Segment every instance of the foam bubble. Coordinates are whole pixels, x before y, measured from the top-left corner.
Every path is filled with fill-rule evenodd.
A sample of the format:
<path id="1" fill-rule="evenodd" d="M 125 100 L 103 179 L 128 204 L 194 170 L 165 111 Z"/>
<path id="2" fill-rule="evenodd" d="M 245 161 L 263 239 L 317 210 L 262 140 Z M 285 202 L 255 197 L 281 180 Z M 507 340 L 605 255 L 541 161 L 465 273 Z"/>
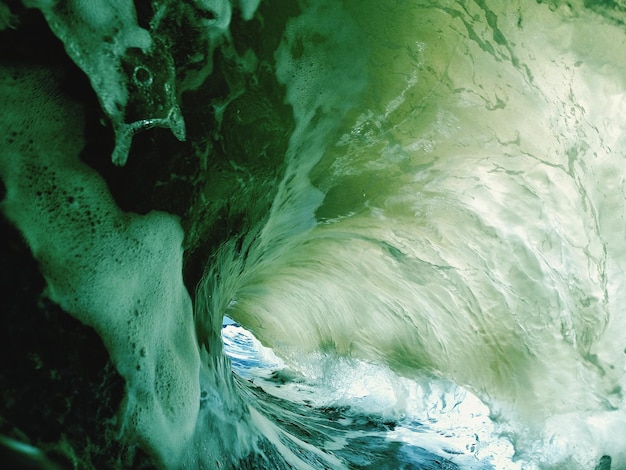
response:
<path id="1" fill-rule="evenodd" d="M 120 417 L 126 437 L 138 440 L 165 466 L 176 466 L 195 429 L 200 399 L 199 379 L 200 365 L 193 324 L 191 302 L 182 280 L 182 230 L 176 218 L 163 213 L 151 213 L 144 216 L 124 213 L 117 208 L 103 180 L 92 170 L 79 162 L 78 155 L 82 148 L 82 111 L 80 106 L 60 98 L 49 70 L 38 69 L 15 71 L 5 67 L 1 71 L 0 102 L 3 109 L 12 111 L 2 115 L 2 129 L 12 135 L 11 129 L 22 129 L 12 145 L 2 151 L 0 171 L 7 193 L 2 205 L 3 212 L 22 232 L 40 266 L 48 287 L 48 296 L 76 318 L 94 328 L 101 336 L 118 370 L 126 381 L 126 396 Z"/>

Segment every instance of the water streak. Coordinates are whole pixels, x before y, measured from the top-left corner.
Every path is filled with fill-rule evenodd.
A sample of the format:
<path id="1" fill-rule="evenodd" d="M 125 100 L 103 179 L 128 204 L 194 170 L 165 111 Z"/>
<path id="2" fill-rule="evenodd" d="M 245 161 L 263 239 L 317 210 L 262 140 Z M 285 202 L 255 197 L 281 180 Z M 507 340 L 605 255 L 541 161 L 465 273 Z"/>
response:
<path id="1" fill-rule="evenodd" d="M 340 13 L 337 6 L 303 4 L 304 13 L 289 25 L 277 57 L 277 77 L 285 83 L 298 127 L 292 138 L 288 159 L 292 164 L 264 227 L 244 241 L 243 250 L 227 244 L 208 276 L 220 275 L 229 303 L 224 312 L 248 328 L 296 368 L 304 354 L 317 351 L 387 365 L 397 373 L 415 379 L 428 375 L 446 378 L 471 390 L 489 406 L 495 423 L 511 437 L 518 458 L 530 465 L 592 468 L 604 453 L 623 460 L 624 315 L 620 308 L 625 249 L 620 227 L 625 215 L 622 163 L 624 151 L 624 66 L 620 56 L 625 39 L 623 28 L 579 4 L 549 6 L 530 2 L 449 2 L 346 3 Z M 325 27 L 344 15 L 360 45 L 349 53 L 326 44 L 345 43 L 345 31 Z M 315 224 L 302 222 L 315 204 Z M 338 99 L 346 107 L 334 111 Z"/>

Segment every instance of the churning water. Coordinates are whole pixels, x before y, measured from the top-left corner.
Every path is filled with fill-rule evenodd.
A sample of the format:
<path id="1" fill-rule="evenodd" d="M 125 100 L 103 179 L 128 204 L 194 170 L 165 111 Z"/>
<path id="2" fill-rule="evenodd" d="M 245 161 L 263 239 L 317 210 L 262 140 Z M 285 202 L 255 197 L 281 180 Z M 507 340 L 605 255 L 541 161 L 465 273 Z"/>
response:
<path id="1" fill-rule="evenodd" d="M 248 327 L 287 362 L 277 362 L 241 331 L 224 330 L 237 372 L 264 390 L 252 394 L 262 410 L 292 434 L 352 467 L 374 468 L 594 468 L 598 465 L 625 465 L 626 431 L 623 409 L 624 354 L 622 296 L 624 256 L 625 32 L 617 14 L 621 7 L 527 2 L 397 2 L 310 2 L 288 24 L 276 55 L 276 76 L 284 84 L 296 121 L 287 156 L 287 173 L 265 224 L 243 241 L 244 249 L 225 248 L 209 276 L 221 275 L 222 285 L 231 282 L 226 313 Z M 241 346 L 257 352 L 241 362 Z"/>
<path id="2" fill-rule="evenodd" d="M 177 58 L 159 62 L 170 68 L 165 78 L 141 65 L 133 74 L 137 87 L 150 87 L 153 76 L 165 83 L 160 99 L 144 99 L 161 110 L 159 116 L 128 123 L 122 109 L 134 99 L 115 63 L 126 47 L 148 48 L 162 33 L 171 35 L 153 44 L 167 45 L 172 37 L 166 12 L 204 13 L 193 23 L 196 36 L 174 50 L 199 57 L 198 64 L 217 49 L 261 91 L 268 73 L 288 106 L 292 123 L 285 154 L 264 156 L 284 163 L 276 194 L 266 191 L 263 160 L 206 190 L 206 206 L 227 196 L 233 206 L 244 203 L 246 194 L 273 194 L 269 211 L 250 200 L 240 232 L 224 242 L 213 255 L 196 293 L 194 307 L 181 279 L 183 233 L 176 218 L 156 213 L 142 216 L 119 211 L 98 176 L 73 161 L 80 150 L 80 110 L 51 99 L 41 86 L 28 96 L 41 118 L 53 116 L 49 142 L 30 127 L 37 119 L 2 116 L 7 127 L 28 128 L 32 151 L 10 146 L 0 168 L 7 193 L 4 209 L 41 261 L 52 299 L 100 333 L 127 385 L 122 432 L 134 438 L 166 468 L 388 469 L 626 469 L 626 415 L 622 388 L 626 379 L 626 5 L 620 0 L 268 0 L 157 2 L 150 32 L 137 26 L 131 2 L 70 2 L 72 9 L 54 8 L 51 2 L 29 1 L 42 11 L 71 56 L 90 78 L 104 111 L 113 124 L 117 141 L 114 162 L 125 164 L 133 132 L 152 126 L 169 127 L 181 141 L 191 120 L 172 89 Z M 231 132 L 228 122 L 264 113 L 258 102 L 238 102 L 246 81 L 224 73 L 232 94 L 214 106 L 217 140 Z M 3 73 L 2 88 L 24 94 L 45 72 Z M 257 142 L 259 148 L 280 148 L 262 125 L 246 127 L 246 142 Z M 237 49 L 229 41 L 232 14 L 258 25 L 238 39 Z M 187 88 L 211 75 L 211 66 L 189 68 Z M 80 214 L 90 214 L 91 232 L 86 233 Z M 251 47 L 267 37 L 272 49 Z M 10 93 L 2 94 L 4 106 L 15 105 Z M 193 44 L 211 44 L 200 54 Z M 68 193 L 75 205 L 63 206 Z M 234 154 L 230 165 L 240 171 Z"/>
<path id="3" fill-rule="evenodd" d="M 226 244 L 208 276 L 221 279 L 211 293 L 229 298 L 222 311 L 246 327 L 283 359 L 278 361 L 236 325 L 223 327 L 228 349 L 239 377 L 252 382 L 245 395 L 251 404 L 290 435 L 339 460 L 332 465 L 365 468 L 585 468 L 625 465 L 626 429 L 622 395 L 625 347 L 622 283 L 626 266 L 624 176 L 626 109 L 626 34 L 618 15 L 623 6 L 586 3 L 368 1 L 302 3 L 302 12 L 288 23 L 275 55 L 277 80 L 283 83 L 297 123 L 286 156 L 288 167 L 269 217 L 236 248 Z"/>

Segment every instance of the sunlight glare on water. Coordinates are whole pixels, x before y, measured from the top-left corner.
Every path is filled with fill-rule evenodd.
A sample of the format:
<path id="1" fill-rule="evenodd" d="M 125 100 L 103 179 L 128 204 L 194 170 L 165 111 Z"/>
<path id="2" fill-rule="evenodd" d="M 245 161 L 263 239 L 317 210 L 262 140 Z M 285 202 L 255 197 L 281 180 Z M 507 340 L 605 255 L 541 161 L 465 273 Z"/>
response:
<path id="1" fill-rule="evenodd" d="M 374 434 L 388 442 L 404 443 L 408 448 L 422 449 L 437 455 L 443 455 L 463 468 L 513 470 L 522 468 L 520 464 L 513 461 L 514 448 L 509 441 L 497 435 L 487 407 L 475 396 L 466 390 L 448 382 L 425 377 L 420 381 L 399 377 L 387 368 L 356 360 L 348 360 L 317 353 L 300 360 L 298 370 L 289 370 L 284 361 L 275 355 L 271 348 L 264 347 L 253 334 L 229 318 L 224 316 L 222 331 L 225 354 L 231 359 L 233 372 L 246 381 L 260 387 L 266 392 L 289 403 L 303 403 L 321 409 L 349 409 L 352 415 L 343 418 L 347 430 L 358 417 L 376 416 L 384 422 L 394 423 L 393 428 L 382 431 L 368 431 L 369 438 Z M 337 432 L 335 444 L 328 444 L 326 448 L 338 450 L 345 444 L 346 435 Z M 280 381 L 275 380 L 277 375 L 281 377 Z"/>

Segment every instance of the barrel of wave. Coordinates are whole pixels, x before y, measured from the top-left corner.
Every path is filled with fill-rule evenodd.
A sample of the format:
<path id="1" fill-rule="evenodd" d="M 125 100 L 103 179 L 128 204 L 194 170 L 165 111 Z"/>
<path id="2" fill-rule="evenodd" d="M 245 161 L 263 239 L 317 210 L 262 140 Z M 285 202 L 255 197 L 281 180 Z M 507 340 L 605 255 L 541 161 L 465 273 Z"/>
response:
<path id="1" fill-rule="evenodd" d="M 326 194 L 316 213 L 319 224 L 311 231 L 293 235 L 261 254 L 243 277 L 232 315 L 255 332 L 260 339 L 296 361 L 298 351 L 322 349 L 384 362 L 408 376 L 424 370 L 446 376 L 474 390 L 513 425 L 519 453 L 558 463 L 571 458 L 574 466 L 598 461 L 604 451 L 619 460 L 625 440 L 619 422 L 624 365 L 620 284 L 624 265 L 624 243 L 615 230 L 624 213 L 618 149 L 624 149 L 623 64 L 611 44 L 625 41 L 620 28 L 579 4 L 553 11 L 546 5 L 525 1 L 502 4 L 494 2 L 383 5 L 367 2 L 346 9 L 364 33 L 362 47 L 368 55 L 366 83 L 359 105 L 344 117 L 342 131 L 310 174 L 313 184 Z M 550 455 L 535 447 L 545 438 Z M 574 434 L 590 436 L 581 447 Z M 345 56 L 346 68 L 353 58 Z"/>

